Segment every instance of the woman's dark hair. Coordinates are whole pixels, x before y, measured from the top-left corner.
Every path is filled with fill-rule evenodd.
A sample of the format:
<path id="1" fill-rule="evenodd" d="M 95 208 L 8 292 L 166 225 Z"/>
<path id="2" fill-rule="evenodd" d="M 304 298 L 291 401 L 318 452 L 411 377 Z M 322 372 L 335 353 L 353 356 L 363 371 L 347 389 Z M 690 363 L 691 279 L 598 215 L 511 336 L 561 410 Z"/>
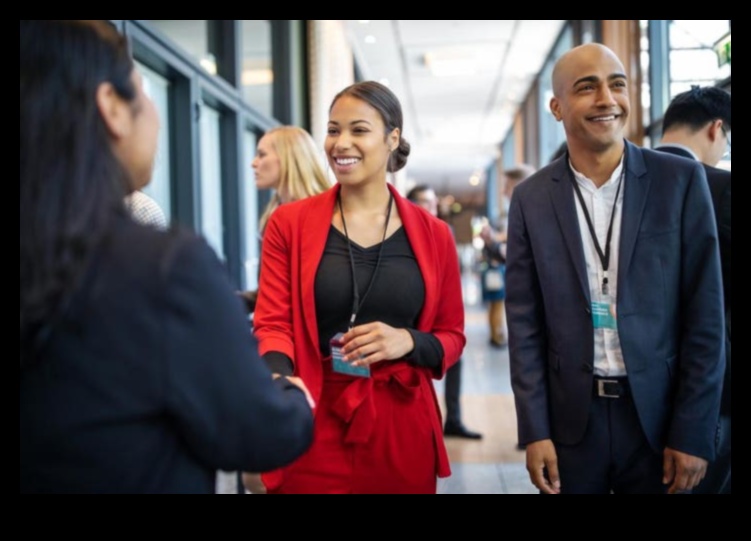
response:
<path id="1" fill-rule="evenodd" d="M 387 167 L 387 172 L 397 172 L 405 166 L 410 152 L 410 145 L 403 136 L 403 115 L 399 100 L 389 88 L 375 81 L 364 81 L 348 86 L 337 94 L 332 101 L 330 111 L 338 99 L 346 95 L 354 97 L 367 103 L 378 111 L 385 125 L 385 137 L 394 129 L 398 127 L 400 135 L 398 147 L 392 152 Z"/>
<path id="2" fill-rule="evenodd" d="M 126 39 L 107 21 L 76 21 L 20 20 L 20 308 L 21 366 L 41 344 L 63 312 L 89 263 L 93 251 L 106 236 L 115 212 L 125 212 L 123 201 L 131 183 L 127 172 L 114 155 L 106 126 L 98 111 L 95 95 L 100 82 L 109 82 L 122 98 L 133 104 L 137 94 L 131 79 L 133 65 Z"/>

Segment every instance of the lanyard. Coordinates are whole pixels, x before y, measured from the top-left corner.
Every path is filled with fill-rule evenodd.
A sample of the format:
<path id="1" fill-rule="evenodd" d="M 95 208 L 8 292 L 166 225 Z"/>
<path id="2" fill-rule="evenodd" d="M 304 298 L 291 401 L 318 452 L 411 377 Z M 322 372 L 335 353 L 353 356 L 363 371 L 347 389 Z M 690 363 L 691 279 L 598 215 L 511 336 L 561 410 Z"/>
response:
<path id="1" fill-rule="evenodd" d="M 624 156 L 622 168 L 612 210 L 607 235 L 604 254 L 600 246 L 590 217 L 578 184 L 575 179 L 570 167 L 569 166 L 570 178 L 578 198 L 588 226 L 594 244 L 602 265 L 603 271 L 603 279 L 601 288 L 603 296 L 608 294 L 608 273 L 612 232 L 614 219 L 618 198 L 625 174 L 626 166 L 626 161 Z"/>
<path id="2" fill-rule="evenodd" d="M 379 268 L 390 217 L 393 198 L 393 193 L 390 193 L 382 241 L 379 250 L 376 265 L 367 288 L 362 299 L 360 299 L 359 288 L 357 283 L 354 258 L 352 252 L 351 243 L 348 234 L 341 201 L 340 192 L 337 196 L 337 201 L 339 208 L 343 227 L 347 243 L 353 282 L 353 303 L 352 312 L 349 324 L 349 330 L 353 327 L 360 308 L 370 292 L 373 286 Z"/>

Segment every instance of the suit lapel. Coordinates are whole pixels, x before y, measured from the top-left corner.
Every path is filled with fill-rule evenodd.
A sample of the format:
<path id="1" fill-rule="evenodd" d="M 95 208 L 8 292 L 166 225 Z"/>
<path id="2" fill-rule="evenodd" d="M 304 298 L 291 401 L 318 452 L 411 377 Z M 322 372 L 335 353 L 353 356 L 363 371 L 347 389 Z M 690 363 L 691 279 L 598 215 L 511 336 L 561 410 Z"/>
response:
<path id="1" fill-rule="evenodd" d="M 300 263 L 301 270 L 300 281 L 303 317 L 308 336 L 317 351 L 319 342 L 315 303 L 315 276 L 323 254 L 330 229 L 334 206 L 340 185 L 336 184 L 320 198 L 317 204 L 309 206 L 305 216 L 301 217 L 298 242 L 300 243 Z"/>
<path id="2" fill-rule="evenodd" d="M 619 254 L 619 277 L 625 277 L 630 265 L 649 190 L 651 180 L 648 174 L 641 149 L 626 141 L 626 171 L 622 209 L 621 230 Z M 619 289 L 624 280 L 618 279 Z"/>
<path id="3" fill-rule="evenodd" d="M 590 300 L 590 295 L 583 248 L 579 226 L 573 187 L 569 179 L 570 172 L 567 158 L 562 158 L 552 172 L 552 183 L 550 191 L 551 198 L 558 222 L 575 268 L 581 287 L 586 299 Z"/>

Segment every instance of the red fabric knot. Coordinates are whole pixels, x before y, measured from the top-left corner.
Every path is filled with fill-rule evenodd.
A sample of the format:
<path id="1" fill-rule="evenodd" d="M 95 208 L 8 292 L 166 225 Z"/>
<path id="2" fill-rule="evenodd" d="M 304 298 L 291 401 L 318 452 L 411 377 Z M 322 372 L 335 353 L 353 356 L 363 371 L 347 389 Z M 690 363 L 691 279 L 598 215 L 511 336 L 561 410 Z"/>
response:
<path id="1" fill-rule="evenodd" d="M 349 383 L 333 406 L 332 411 L 345 422 L 349 425 L 345 439 L 345 443 L 366 443 L 370 438 L 377 415 L 373 394 L 374 385 L 389 385 L 396 396 L 405 401 L 415 401 L 420 394 L 421 386 L 419 374 L 405 362 L 387 362 L 381 367 L 371 367 L 371 378 L 353 377 L 353 381 Z"/>

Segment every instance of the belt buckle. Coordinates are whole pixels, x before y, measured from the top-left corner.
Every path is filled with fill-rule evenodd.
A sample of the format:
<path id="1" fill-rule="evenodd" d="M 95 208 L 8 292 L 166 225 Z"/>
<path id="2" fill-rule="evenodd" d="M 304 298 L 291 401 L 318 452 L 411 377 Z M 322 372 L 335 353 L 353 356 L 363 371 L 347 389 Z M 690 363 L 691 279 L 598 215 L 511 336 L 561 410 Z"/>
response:
<path id="1" fill-rule="evenodd" d="M 618 380 L 597 379 L 597 384 L 598 396 L 602 397 L 611 398 L 618 398 L 621 396 L 618 394 L 610 394 L 606 392 L 605 384 L 611 384 L 618 385 Z"/>

